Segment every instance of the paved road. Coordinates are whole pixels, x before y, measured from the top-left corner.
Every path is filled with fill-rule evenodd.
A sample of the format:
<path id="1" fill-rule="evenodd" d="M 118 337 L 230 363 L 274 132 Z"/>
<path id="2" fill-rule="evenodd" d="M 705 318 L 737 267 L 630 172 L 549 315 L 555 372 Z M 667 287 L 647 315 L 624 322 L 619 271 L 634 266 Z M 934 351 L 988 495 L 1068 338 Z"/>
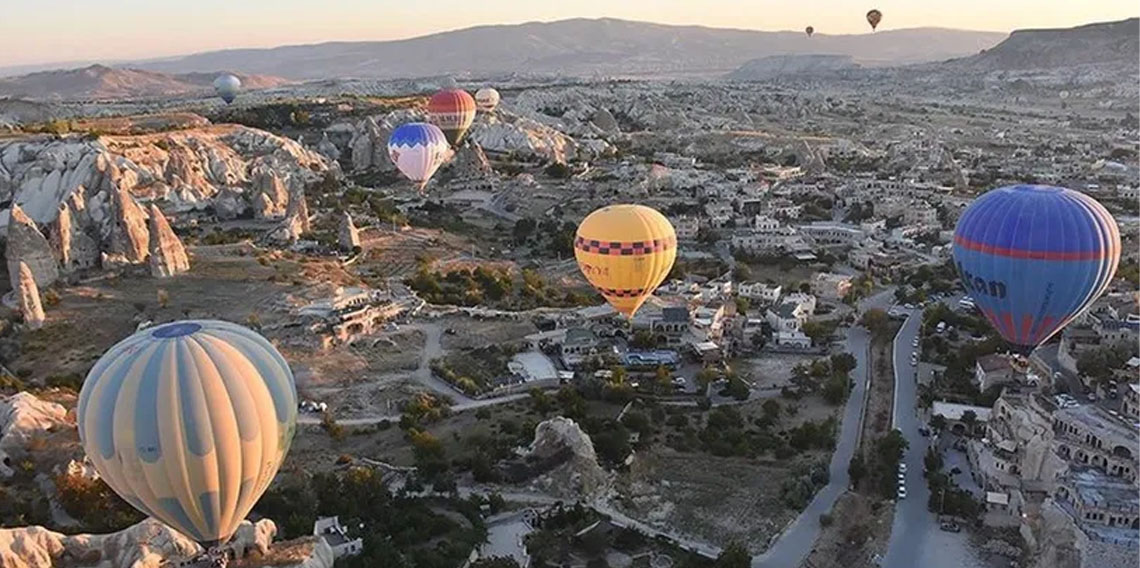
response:
<path id="1" fill-rule="evenodd" d="M 819 491 L 800 515 L 790 524 L 765 553 L 753 558 L 752 568 L 783 568 L 799 566 L 809 555 L 819 535 L 819 515 L 831 511 L 837 498 L 849 487 L 848 465 L 856 447 L 867 382 L 869 336 L 865 329 L 855 327 L 848 330 L 847 337 L 847 350 L 856 357 L 857 365 L 852 374 L 855 386 L 845 406 L 840 433 L 830 466 L 830 479 L 828 485 Z"/>
<path id="2" fill-rule="evenodd" d="M 752 568 L 782 568 L 798 566 L 804 562 L 814 546 L 820 531 L 819 516 L 830 511 L 838 498 L 849 486 L 848 466 L 855 449 L 860 427 L 860 419 L 865 401 L 868 372 L 869 335 L 863 328 L 853 327 L 848 330 L 846 338 L 847 351 L 855 356 L 857 365 L 852 374 L 855 386 L 845 406 L 840 432 L 830 466 L 830 479 L 828 485 L 819 491 L 808 506 L 776 539 L 769 549 L 762 554 L 753 558 Z M 861 310 L 888 307 L 893 297 L 893 287 L 861 300 L 859 306 Z"/>
<path id="3" fill-rule="evenodd" d="M 884 568 L 912 568 L 916 566 L 927 568 L 968 568 L 986 566 L 968 544 L 967 533 L 948 533 L 938 530 L 937 516 L 926 509 L 930 494 L 923 475 L 923 459 L 930 440 L 920 435 L 917 428 L 923 423 L 917 414 L 918 404 L 915 370 L 910 364 L 910 356 L 915 349 L 912 345 L 921 324 L 921 310 L 911 310 L 911 314 L 895 337 L 893 356 L 896 382 L 895 408 L 891 419 L 896 429 L 901 430 L 909 445 L 903 461 L 907 464 L 906 484 L 908 496 L 897 502 L 890 540 L 883 564 Z M 957 297 L 945 300 L 953 305 Z"/>

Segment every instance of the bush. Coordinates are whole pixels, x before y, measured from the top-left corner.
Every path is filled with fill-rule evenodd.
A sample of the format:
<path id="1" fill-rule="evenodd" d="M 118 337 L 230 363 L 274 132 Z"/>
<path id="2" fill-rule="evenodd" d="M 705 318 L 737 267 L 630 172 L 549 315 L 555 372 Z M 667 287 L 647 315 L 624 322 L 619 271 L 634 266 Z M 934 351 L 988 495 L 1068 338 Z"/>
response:
<path id="1" fill-rule="evenodd" d="M 832 516 L 828 513 L 824 513 L 819 515 L 819 523 L 821 527 L 828 527 L 832 525 L 834 520 Z"/>

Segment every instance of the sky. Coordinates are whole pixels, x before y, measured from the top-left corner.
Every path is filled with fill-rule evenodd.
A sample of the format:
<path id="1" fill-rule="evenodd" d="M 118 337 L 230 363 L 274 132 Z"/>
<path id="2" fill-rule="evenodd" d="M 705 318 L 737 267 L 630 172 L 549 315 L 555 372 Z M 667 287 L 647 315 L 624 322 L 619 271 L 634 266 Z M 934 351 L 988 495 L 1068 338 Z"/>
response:
<path id="1" fill-rule="evenodd" d="M 1140 16 L 1140 4 L 1133 0 L 537 0 L 196 0 L 5 0 L 0 21 L 0 67 L 59 62 L 107 62 L 160 57 L 235 47 L 267 47 L 341 40 L 393 40 L 479 25 L 548 21 L 579 17 L 609 17 L 665 23 L 766 30 L 801 30 L 810 23 L 819 34 L 868 33 L 864 15 L 871 7 L 884 13 L 880 30 L 930 26 L 1006 32 L 1023 28 L 1063 27 Z"/>

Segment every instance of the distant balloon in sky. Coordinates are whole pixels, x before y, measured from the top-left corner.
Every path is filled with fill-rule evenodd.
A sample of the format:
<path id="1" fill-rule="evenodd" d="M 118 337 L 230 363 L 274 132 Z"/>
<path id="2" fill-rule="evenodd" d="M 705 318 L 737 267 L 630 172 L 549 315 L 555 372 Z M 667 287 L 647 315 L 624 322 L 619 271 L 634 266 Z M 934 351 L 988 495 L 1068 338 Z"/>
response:
<path id="1" fill-rule="evenodd" d="M 458 89 L 447 89 L 439 92 L 432 96 L 428 103 L 428 112 L 430 121 L 441 129 L 446 136 L 448 142 L 454 145 L 458 145 L 474 121 L 476 110 L 475 100 L 466 91 Z"/>
<path id="2" fill-rule="evenodd" d="M 234 74 L 222 74 L 216 78 L 213 84 L 217 95 L 221 98 L 228 104 L 232 103 L 236 98 L 241 86 L 241 82 Z"/>
<path id="3" fill-rule="evenodd" d="M 493 88 L 486 87 L 478 90 L 475 96 L 475 100 L 478 110 L 485 112 L 493 111 L 498 105 L 500 101 L 500 94 Z"/>
<path id="4" fill-rule="evenodd" d="M 407 178 L 418 184 L 421 191 L 440 166 L 451 156 L 452 151 L 442 130 L 433 124 L 416 122 L 404 124 L 395 129 L 389 137 L 388 150 L 390 159 Z"/>
<path id="5" fill-rule="evenodd" d="M 1066 90 L 1062 90 L 1061 92 L 1060 90 L 1059 97 L 1063 100 L 1068 99 L 1070 96 L 1070 92 Z"/>
<path id="6" fill-rule="evenodd" d="M 882 13 L 877 9 L 873 9 L 866 13 L 866 19 L 870 24 L 873 30 L 877 29 L 878 24 L 881 22 L 882 17 Z"/>
<path id="7" fill-rule="evenodd" d="M 110 348 L 91 368 L 79 394 L 76 419 L 80 441 L 97 472 L 116 493 L 134 507 L 209 548 L 227 542 L 274 478 L 289 448 L 295 430 L 297 400 L 293 374 L 282 355 L 262 336 L 242 326 L 222 321 L 196 320 L 175 322 L 139 331 Z"/>
<path id="8" fill-rule="evenodd" d="M 954 233 L 953 254 L 963 286 L 992 325 L 1018 352 L 1025 355 L 1047 340 L 1090 306 L 1109 286 L 1120 260 L 1121 240 L 1119 229 L 1111 214 L 1099 203 L 1085 194 L 1058 187 L 1030 185 L 1015 185 L 992 190 L 980 196 L 962 213 Z"/>
<path id="9" fill-rule="evenodd" d="M 812 26 L 808 26 L 804 29 L 808 37 L 811 37 L 814 33 L 814 27 Z"/>
<path id="10" fill-rule="evenodd" d="M 575 254 L 579 267 L 590 284 L 619 312 L 631 318 L 671 271 L 676 257 L 677 241 L 673 226 L 662 214 L 651 208 L 639 205 L 625 204 L 604 207 L 593 212 L 580 223 L 575 240 Z"/>

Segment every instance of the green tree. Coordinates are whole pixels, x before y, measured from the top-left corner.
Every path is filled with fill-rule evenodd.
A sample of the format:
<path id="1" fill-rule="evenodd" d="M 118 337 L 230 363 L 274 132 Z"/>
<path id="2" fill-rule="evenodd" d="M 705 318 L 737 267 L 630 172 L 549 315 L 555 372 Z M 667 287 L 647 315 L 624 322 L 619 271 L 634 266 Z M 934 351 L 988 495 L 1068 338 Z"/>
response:
<path id="1" fill-rule="evenodd" d="M 862 479 L 866 476 L 867 472 L 862 453 L 856 452 L 849 461 L 848 474 L 852 485 L 855 486 L 859 484 Z"/>
<path id="2" fill-rule="evenodd" d="M 714 568 L 750 568 L 752 559 L 746 547 L 738 542 L 734 541 L 728 544 L 720 553 L 714 563 Z"/>
<path id="3" fill-rule="evenodd" d="M 536 222 L 530 218 L 524 217 L 515 222 L 512 232 L 512 237 L 516 243 L 522 243 L 532 234 L 536 227 Z"/>
<path id="4" fill-rule="evenodd" d="M 747 400 L 751 394 L 751 390 L 746 382 L 737 377 L 732 377 L 727 381 L 726 390 L 727 394 L 735 399 L 740 401 Z"/>
<path id="5" fill-rule="evenodd" d="M 939 414 L 933 415 L 930 420 L 930 426 L 937 432 L 941 432 L 945 430 L 947 423 L 945 417 Z"/>
<path id="6" fill-rule="evenodd" d="M 965 410 L 961 417 L 961 421 L 966 427 L 968 435 L 972 435 L 977 423 L 977 414 L 972 410 Z"/>
<path id="7" fill-rule="evenodd" d="M 860 319 L 861 325 L 867 329 L 876 339 L 881 340 L 886 339 L 889 332 L 890 322 L 888 314 L 882 309 L 873 308 L 864 312 Z"/>
<path id="8" fill-rule="evenodd" d="M 668 368 L 663 365 L 659 365 L 655 372 L 655 383 L 657 388 L 664 392 L 668 392 L 672 387 L 672 375 Z"/>
<path id="9" fill-rule="evenodd" d="M 763 403 L 762 408 L 765 417 L 769 417 L 773 421 L 779 418 L 781 411 L 781 407 L 778 401 L 774 399 L 768 399 Z"/>

